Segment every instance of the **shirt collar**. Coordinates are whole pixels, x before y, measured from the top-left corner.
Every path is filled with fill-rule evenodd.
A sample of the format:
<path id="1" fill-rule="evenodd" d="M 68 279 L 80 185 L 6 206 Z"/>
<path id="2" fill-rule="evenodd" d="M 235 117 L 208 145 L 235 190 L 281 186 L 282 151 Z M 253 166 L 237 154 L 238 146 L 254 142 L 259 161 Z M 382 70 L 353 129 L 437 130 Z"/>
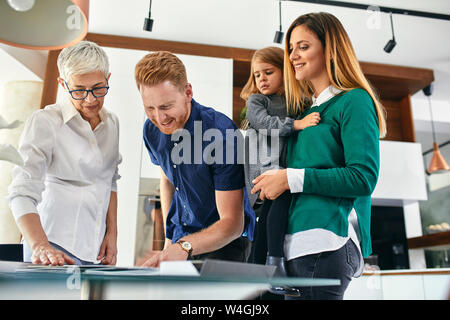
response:
<path id="1" fill-rule="evenodd" d="M 320 93 L 318 97 L 316 99 L 313 95 L 312 100 L 313 103 L 311 107 L 319 106 L 320 105 L 326 102 L 341 92 L 343 91 L 337 88 L 332 85 L 331 85 L 328 87 Z"/>
<path id="2" fill-rule="evenodd" d="M 67 97 L 66 99 L 65 97 L 61 103 L 61 109 L 64 123 L 66 123 L 72 119 L 74 117 L 78 115 L 81 117 L 80 113 L 79 112 L 73 105 L 69 98 Z M 103 106 L 99 113 L 99 115 L 101 122 L 104 122 L 109 113 Z"/>
<path id="3" fill-rule="evenodd" d="M 66 123 L 72 119 L 74 117 L 79 114 L 78 110 L 74 107 L 69 98 L 64 98 L 62 102 L 61 103 L 61 107 L 62 115 L 64 123 Z"/>
<path id="4" fill-rule="evenodd" d="M 191 101 L 191 108 L 190 115 L 186 123 L 185 124 L 184 129 L 188 130 L 191 134 L 194 134 L 194 121 L 198 120 L 199 106 L 197 102 L 192 98 Z"/>

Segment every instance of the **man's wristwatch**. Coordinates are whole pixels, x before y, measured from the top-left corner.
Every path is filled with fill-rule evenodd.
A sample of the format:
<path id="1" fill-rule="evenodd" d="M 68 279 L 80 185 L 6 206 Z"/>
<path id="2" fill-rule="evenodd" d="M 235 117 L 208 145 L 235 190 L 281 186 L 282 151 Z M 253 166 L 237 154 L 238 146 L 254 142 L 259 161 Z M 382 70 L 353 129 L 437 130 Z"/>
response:
<path id="1" fill-rule="evenodd" d="M 180 244 L 181 248 L 188 253 L 188 257 L 189 259 L 192 255 L 193 248 L 192 247 L 191 243 L 187 241 L 183 240 L 178 240 L 177 243 Z"/>

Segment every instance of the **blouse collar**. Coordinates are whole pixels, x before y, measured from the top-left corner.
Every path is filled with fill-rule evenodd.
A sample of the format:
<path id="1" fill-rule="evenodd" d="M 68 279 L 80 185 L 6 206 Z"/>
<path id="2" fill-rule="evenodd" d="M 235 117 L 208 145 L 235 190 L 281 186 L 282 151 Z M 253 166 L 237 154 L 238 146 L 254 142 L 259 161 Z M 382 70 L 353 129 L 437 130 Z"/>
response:
<path id="1" fill-rule="evenodd" d="M 321 92 L 317 98 L 316 99 L 313 95 L 312 99 L 313 103 L 311 106 L 312 107 L 318 106 L 326 102 L 338 94 L 342 92 L 343 91 L 337 88 L 332 85 L 331 85 L 325 89 Z"/>

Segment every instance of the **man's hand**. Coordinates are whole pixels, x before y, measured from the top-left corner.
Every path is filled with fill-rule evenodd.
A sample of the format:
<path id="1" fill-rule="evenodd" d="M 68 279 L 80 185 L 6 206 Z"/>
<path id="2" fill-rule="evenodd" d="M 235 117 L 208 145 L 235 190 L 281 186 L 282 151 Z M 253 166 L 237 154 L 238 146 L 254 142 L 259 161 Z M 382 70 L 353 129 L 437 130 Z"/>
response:
<path id="1" fill-rule="evenodd" d="M 166 247 L 163 251 L 159 251 L 152 256 L 141 265 L 147 267 L 159 267 L 161 262 L 165 261 L 186 260 L 188 257 L 188 253 L 181 248 L 180 244 L 174 243 Z"/>
<path id="2" fill-rule="evenodd" d="M 97 260 L 101 260 L 101 264 L 108 265 L 115 265 L 117 261 L 117 233 L 111 232 L 106 232 L 106 233 L 101 246 L 99 252 L 97 259 Z"/>
<path id="3" fill-rule="evenodd" d="M 58 265 L 61 266 L 65 264 L 73 264 L 76 262 L 68 256 L 62 251 L 56 249 L 48 243 L 37 244 L 32 250 L 31 262 L 34 264 L 40 264 L 56 266 Z"/>

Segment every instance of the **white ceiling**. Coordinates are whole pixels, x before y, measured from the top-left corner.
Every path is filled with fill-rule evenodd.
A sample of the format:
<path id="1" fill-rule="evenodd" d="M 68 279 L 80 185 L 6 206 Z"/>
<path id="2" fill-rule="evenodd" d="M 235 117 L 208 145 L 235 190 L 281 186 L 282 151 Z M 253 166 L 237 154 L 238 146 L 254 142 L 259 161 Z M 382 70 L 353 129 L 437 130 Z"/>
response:
<path id="1" fill-rule="evenodd" d="M 152 32 L 143 31 L 144 18 L 148 15 L 149 0 L 130 1 L 114 0 L 90 0 L 89 32 L 90 32 L 217 45 L 256 49 L 274 44 L 273 37 L 279 25 L 278 0 L 152 0 L 152 17 L 154 23 Z M 340 19 L 352 40 L 355 50 L 360 61 L 364 61 L 433 69 L 435 71 L 434 98 L 450 101 L 450 21 L 401 15 L 394 15 L 393 19 L 397 45 L 390 55 L 384 52 L 383 47 L 391 37 L 391 33 L 389 15 L 385 13 L 375 14 L 366 10 L 354 9 L 289 1 L 282 1 L 282 24 L 284 32 L 297 16 L 305 13 L 323 11 L 330 12 Z M 350 2 L 445 14 L 450 15 L 450 1 L 446 0 L 411 1 L 397 0 L 392 1 L 380 0 L 361 1 L 345 0 Z"/>
<path id="2" fill-rule="evenodd" d="M 143 31 L 144 18 L 148 15 L 149 0 L 90 0 L 89 25 L 89 32 L 158 39 L 255 49 L 277 44 L 273 43 L 274 34 L 279 25 L 278 0 L 152 0 L 152 17 L 154 23 L 152 32 Z M 299 15 L 310 12 L 327 11 L 339 18 L 348 32 L 360 61 L 364 61 L 433 69 L 435 74 L 433 100 L 442 100 L 450 107 L 450 21 L 400 15 L 393 16 L 397 45 L 391 54 L 384 53 L 383 47 L 391 37 L 389 15 L 384 13 L 379 14 L 379 28 L 369 28 L 367 23 L 377 21 L 373 13 L 363 10 L 303 3 L 291 1 L 282 1 L 282 31 L 286 31 L 292 21 Z M 0 85 L 17 77 L 16 63 L 11 63 L 5 52 L 11 55 L 36 74 L 42 78 L 46 53 L 32 50 L 19 49 L 0 44 Z M 450 15 L 450 0 L 408 0 L 372 0 L 364 1 L 346 0 L 346 2 L 364 3 L 381 6 L 438 13 Z M 428 129 L 422 133 L 417 132 L 417 141 L 422 143 L 424 150 L 431 148 L 431 136 Z M 450 130 L 445 130 L 437 136 L 439 144 L 450 139 Z M 421 91 L 414 96 L 415 100 L 424 98 Z M 25 80 L 31 80 L 36 77 L 31 73 Z M 450 154 L 450 145 L 446 148 Z"/>

